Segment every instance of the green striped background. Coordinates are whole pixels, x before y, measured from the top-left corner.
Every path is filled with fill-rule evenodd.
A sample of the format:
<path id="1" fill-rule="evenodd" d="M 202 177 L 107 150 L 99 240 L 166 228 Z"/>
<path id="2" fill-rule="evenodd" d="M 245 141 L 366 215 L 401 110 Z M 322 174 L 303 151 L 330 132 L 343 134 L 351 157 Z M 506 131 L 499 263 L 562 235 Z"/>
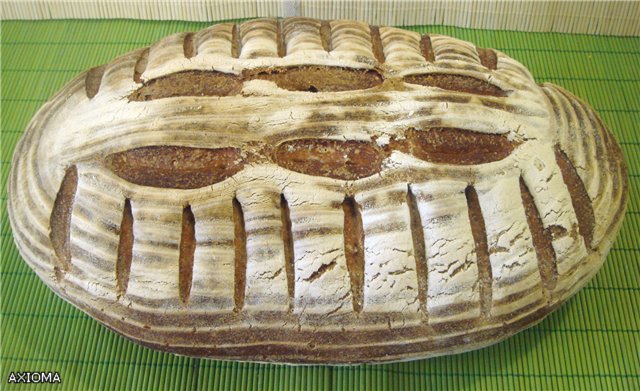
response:
<path id="1" fill-rule="evenodd" d="M 6 183 L 13 149 L 30 118 L 43 103 L 77 73 L 172 33 L 200 29 L 207 24 L 187 22 L 110 21 L 3 21 L 1 56 L 1 142 L 2 156 L 1 233 L 2 239 L 1 276 L 1 348 L 0 389 L 48 389 L 46 385 L 7 385 L 7 379 L 11 371 L 58 371 L 63 382 L 54 389 L 153 389 L 307 389 L 311 390 L 464 389 L 640 389 L 640 195 L 640 38 L 475 30 L 437 26 L 414 28 L 418 31 L 447 34 L 501 50 L 526 64 L 539 82 L 548 81 L 563 86 L 592 104 L 620 141 L 630 167 L 630 204 L 622 231 L 604 266 L 595 279 L 565 305 L 540 324 L 501 343 L 479 351 L 453 356 L 396 364 L 341 367 L 318 366 L 300 367 L 215 361 L 180 357 L 142 348 L 109 331 L 56 296 L 40 282 L 21 259 L 13 243 L 6 210 Z"/>

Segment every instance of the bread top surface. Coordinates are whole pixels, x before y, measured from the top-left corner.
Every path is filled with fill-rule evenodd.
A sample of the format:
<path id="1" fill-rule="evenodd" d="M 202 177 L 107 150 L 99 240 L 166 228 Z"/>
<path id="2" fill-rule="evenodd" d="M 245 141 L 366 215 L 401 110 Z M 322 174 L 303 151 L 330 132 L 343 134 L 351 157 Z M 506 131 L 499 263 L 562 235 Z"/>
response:
<path id="1" fill-rule="evenodd" d="M 463 351 L 492 343 L 536 322 L 578 290 L 599 269 L 620 225 L 627 201 L 627 173 L 619 146 L 591 108 L 567 91 L 549 84 L 537 85 L 525 67 L 500 52 L 456 39 L 355 22 L 295 18 L 254 20 L 239 25 L 221 24 L 193 33 L 176 34 L 89 71 L 70 82 L 37 113 L 15 151 L 10 183 L 9 211 L 16 242 L 27 263 L 57 293 L 113 329 L 144 344 L 186 354 L 237 359 L 294 362 L 355 362 L 401 360 Z"/>

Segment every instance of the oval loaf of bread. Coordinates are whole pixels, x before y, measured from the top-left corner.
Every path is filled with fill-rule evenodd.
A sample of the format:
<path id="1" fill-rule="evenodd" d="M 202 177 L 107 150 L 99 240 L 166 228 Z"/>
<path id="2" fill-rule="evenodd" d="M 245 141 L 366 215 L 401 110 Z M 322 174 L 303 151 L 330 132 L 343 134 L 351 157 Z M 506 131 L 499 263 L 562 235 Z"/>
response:
<path id="1" fill-rule="evenodd" d="M 353 21 L 294 18 L 253 20 L 240 24 L 219 24 L 194 33 L 179 33 L 77 76 L 39 110 L 15 150 L 10 178 L 8 207 L 16 244 L 28 265 L 56 293 L 113 330 L 144 345 L 181 354 L 234 360 L 300 363 L 352 363 L 406 360 L 465 351 L 492 344 L 540 321 L 583 286 L 600 268 L 622 223 L 628 196 L 628 178 L 620 147 L 592 109 L 570 93 L 552 84 L 537 85 L 525 67 L 502 53 L 447 36 L 430 35 Z"/>

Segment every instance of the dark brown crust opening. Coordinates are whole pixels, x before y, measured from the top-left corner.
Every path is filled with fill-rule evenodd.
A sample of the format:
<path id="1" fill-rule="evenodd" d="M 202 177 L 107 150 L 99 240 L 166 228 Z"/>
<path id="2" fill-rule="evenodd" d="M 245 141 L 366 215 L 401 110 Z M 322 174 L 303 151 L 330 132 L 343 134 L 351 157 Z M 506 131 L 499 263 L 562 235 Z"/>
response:
<path id="1" fill-rule="evenodd" d="M 592 249 L 593 232 L 595 225 L 595 218 L 591 200 L 586 189 L 575 168 L 565 153 L 561 150 L 559 146 L 556 146 L 555 151 L 556 160 L 562 174 L 563 179 L 569 191 L 578 222 L 579 230 L 585 241 L 587 248 Z"/>
<path id="2" fill-rule="evenodd" d="M 239 29 L 240 28 L 238 24 L 234 24 L 233 28 L 232 29 L 232 36 L 231 41 L 232 45 L 231 50 L 231 56 L 234 58 L 239 58 L 241 47 L 241 35 Z"/>
<path id="3" fill-rule="evenodd" d="M 301 139 L 286 141 L 277 146 L 272 153 L 269 148 L 263 148 L 256 154 L 243 158 L 238 148 L 211 149 L 173 146 L 154 146 L 142 147 L 108 155 L 105 160 L 105 165 L 120 177 L 132 183 L 144 186 L 183 189 L 199 188 L 220 182 L 241 171 L 247 161 L 272 161 L 286 169 L 308 175 L 326 177 L 343 180 L 357 180 L 377 174 L 382 170 L 383 160 L 394 150 L 402 151 L 425 161 L 458 165 L 482 164 L 501 160 L 510 155 L 518 143 L 510 141 L 503 135 L 485 134 L 457 128 L 432 128 L 417 130 L 412 128 L 405 132 L 406 139 L 393 141 L 383 149 L 373 142 L 355 140 Z"/>
<path id="4" fill-rule="evenodd" d="M 382 64 L 385 61 L 385 57 L 382 44 L 379 28 L 378 26 L 370 26 L 370 33 L 372 44 L 372 50 L 377 61 Z"/>
<path id="5" fill-rule="evenodd" d="M 118 295 L 119 296 L 125 295 L 128 285 L 133 254 L 134 233 L 133 232 L 133 217 L 130 200 L 126 198 L 124 205 L 121 223 L 119 231 L 119 240 L 116 264 L 116 280 Z"/>
<path id="6" fill-rule="evenodd" d="M 183 43 L 183 47 L 184 57 L 188 59 L 193 57 L 198 54 L 197 53 L 197 49 L 195 45 L 194 38 L 194 33 L 187 33 L 184 39 Z"/>
<path id="7" fill-rule="evenodd" d="M 469 218 L 473 237 L 475 244 L 475 251 L 477 259 L 478 277 L 480 296 L 481 313 L 485 318 L 489 315 L 492 303 L 492 274 L 485 223 L 478 196 L 476 191 L 472 186 L 468 186 L 465 191 L 468 207 Z"/>
<path id="8" fill-rule="evenodd" d="M 344 249 L 348 272 L 350 277 L 353 308 L 355 312 L 361 312 L 363 304 L 364 268 L 364 230 L 359 206 L 353 197 L 346 197 L 342 204 L 344 215 Z"/>
<path id="9" fill-rule="evenodd" d="M 105 158 L 105 165 L 120 177 L 132 183 L 145 186 L 182 189 L 190 189 L 204 187 L 224 180 L 235 174 L 243 168 L 243 163 L 238 149 L 230 148 L 209 149 L 173 146 L 147 146 L 112 154 Z"/>
<path id="10" fill-rule="evenodd" d="M 506 136 L 493 134 L 480 133 L 458 128 L 431 128 L 423 130 L 410 129 L 405 133 L 410 144 L 411 152 L 416 158 L 436 163 L 444 163 L 458 165 L 466 165 L 487 163 L 501 160 L 510 155 L 519 144 L 508 140 Z"/>
<path id="11" fill-rule="evenodd" d="M 377 72 L 373 70 L 322 66 L 298 66 L 294 67 L 247 70 L 244 74 L 244 80 L 257 79 L 270 80 L 276 83 L 280 88 L 292 91 L 325 92 L 351 91 L 372 88 L 379 85 L 383 82 L 382 76 Z"/>
<path id="12" fill-rule="evenodd" d="M 275 82 L 279 88 L 291 91 L 324 92 L 353 91 L 372 88 L 382 84 L 383 80 L 381 74 L 374 70 L 323 66 L 297 66 L 293 67 L 258 69 L 245 70 L 241 76 L 215 71 L 192 70 L 174 73 L 145 82 L 143 86 L 139 88 L 127 97 L 131 101 L 146 101 L 171 97 L 190 96 L 228 96 L 237 95 L 241 92 L 243 82 L 254 79 L 269 80 Z M 140 79 L 140 74 L 137 69 L 133 79 Z"/>
<path id="13" fill-rule="evenodd" d="M 141 76 L 144 72 L 146 69 L 148 61 L 148 57 L 150 49 L 146 48 L 147 49 L 144 49 L 137 61 L 134 68 L 134 73 L 133 78 L 136 83 L 142 83 Z"/>
<path id="14" fill-rule="evenodd" d="M 276 33 L 277 51 L 278 57 L 282 58 L 286 56 L 286 51 L 287 47 L 286 47 L 284 34 L 283 29 L 283 23 L 281 19 L 278 19 L 276 26 Z"/>
<path id="15" fill-rule="evenodd" d="M 481 48 L 477 48 L 477 52 L 481 61 L 482 65 L 491 70 L 495 70 L 497 67 L 497 57 L 496 52 L 492 49 Z"/>
<path id="16" fill-rule="evenodd" d="M 413 243 L 414 258 L 416 265 L 416 270 L 418 286 L 418 297 L 421 309 L 424 313 L 428 315 L 427 310 L 428 272 L 424 233 L 421 217 L 419 212 L 417 200 L 411 189 L 410 184 L 407 187 L 407 203 L 410 215 L 410 224 Z"/>
<path id="17" fill-rule="evenodd" d="M 172 74 L 148 81 L 141 87 L 128 96 L 130 101 L 146 101 L 170 97 L 189 96 L 225 96 L 236 95 L 241 91 L 242 82 L 238 76 L 226 73 L 214 71 L 208 71 L 192 70 Z"/>
<path id="18" fill-rule="evenodd" d="M 183 303 L 187 303 L 189 298 L 192 284 L 194 256 L 196 244 L 195 227 L 195 218 L 189 205 L 183 209 L 182 218 L 182 229 L 179 250 L 179 290 L 180 298 Z"/>
<path id="19" fill-rule="evenodd" d="M 63 270 L 68 270 L 71 262 L 71 252 L 70 239 L 71 219 L 78 180 L 78 175 L 76 166 L 72 166 L 67 169 L 54 203 L 50 219 L 50 236 L 51 243 L 59 262 L 58 266 Z"/>
<path id="20" fill-rule="evenodd" d="M 321 43 L 324 50 L 328 52 L 332 50 L 331 37 L 331 29 L 330 22 L 326 20 L 325 20 L 321 22 L 320 31 Z"/>
<path id="21" fill-rule="evenodd" d="M 455 74 L 435 73 L 429 73 L 431 74 L 409 75 L 402 78 L 407 83 L 440 88 L 448 90 L 483 95 L 502 97 L 507 96 L 508 92 L 486 81 L 469 76 Z"/>
<path id="22" fill-rule="evenodd" d="M 234 311 L 241 311 L 244 305 L 246 279 L 247 257 L 247 237 L 245 225 L 244 214 L 242 206 L 238 200 L 235 197 L 232 202 L 233 210 L 234 232 L 234 247 L 235 251 L 234 270 L 235 281 L 234 300 L 235 304 Z"/>
<path id="23" fill-rule="evenodd" d="M 426 35 L 425 35 L 421 37 L 420 46 L 421 52 L 426 61 L 430 62 L 434 62 L 435 60 L 435 56 L 432 47 L 430 36 Z"/>
<path id="24" fill-rule="evenodd" d="M 284 142 L 276 148 L 274 159 L 278 165 L 287 169 L 309 175 L 322 176 L 345 180 L 354 180 L 370 176 L 381 171 L 384 152 L 374 143 L 351 140 L 346 141 L 322 139 L 301 139 Z"/>
<path id="25" fill-rule="evenodd" d="M 289 206 L 285 196 L 281 193 L 280 203 L 280 207 L 282 226 L 281 234 L 284 245 L 285 267 L 287 278 L 287 283 L 289 299 L 289 310 L 292 311 L 295 297 L 295 273 L 294 260 L 295 262 L 292 228 Z"/>
<path id="26" fill-rule="evenodd" d="M 533 197 L 523 179 L 521 177 L 520 184 L 521 196 L 528 224 L 532 237 L 533 244 L 536 252 L 541 279 L 545 288 L 550 291 L 554 289 L 557 283 L 558 276 L 556 262 L 556 255 L 552 245 L 553 233 L 559 231 L 560 226 L 552 226 L 547 229 L 544 229 L 540 215 L 534 201 Z"/>
<path id="27" fill-rule="evenodd" d="M 107 65 L 101 65 L 103 66 L 96 67 L 89 70 L 86 75 L 85 82 L 86 94 L 89 99 L 93 98 L 98 92 L 101 84 L 103 75 Z"/>

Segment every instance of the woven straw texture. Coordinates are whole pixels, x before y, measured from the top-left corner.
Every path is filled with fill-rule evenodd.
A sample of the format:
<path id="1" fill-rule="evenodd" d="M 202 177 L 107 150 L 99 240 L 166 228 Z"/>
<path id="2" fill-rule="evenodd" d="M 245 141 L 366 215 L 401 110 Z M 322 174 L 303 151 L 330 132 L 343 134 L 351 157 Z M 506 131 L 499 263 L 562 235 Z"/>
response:
<path id="1" fill-rule="evenodd" d="M 602 270 L 582 291 L 541 323 L 501 343 L 485 349 L 459 355 L 395 364 L 340 367 L 320 366 L 294 367 L 283 365 L 236 363 L 182 357 L 156 352 L 136 345 L 108 330 L 53 294 L 23 262 L 14 245 L 6 210 L 6 185 L 13 150 L 31 117 L 48 98 L 79 72 L 176 32 L 197 30 L 209 24 L 196 22 L 51 20 L 47 21 L 2 21 L 1 72 L 1 184 L 1 340 L 0 389 L 141 390 L 238 389 L 373 390 L 402 389 L 640 389 L 640 173 L 640 38 L 477 30 L 436 26 L 408 27 L 416 31 L 445 34 L 468 40 L 480 46 L 496 48 L 527 65 L 538 82 L 552 82 L 570 90 L 593 106 L 620 141 L 630 168 L 630 203 L 623 228 Z M 10 373 L 25 371 L 58 371 L 62 382 L 53 386 L 38 384 L 16 386 L 7 383 Z"/>

